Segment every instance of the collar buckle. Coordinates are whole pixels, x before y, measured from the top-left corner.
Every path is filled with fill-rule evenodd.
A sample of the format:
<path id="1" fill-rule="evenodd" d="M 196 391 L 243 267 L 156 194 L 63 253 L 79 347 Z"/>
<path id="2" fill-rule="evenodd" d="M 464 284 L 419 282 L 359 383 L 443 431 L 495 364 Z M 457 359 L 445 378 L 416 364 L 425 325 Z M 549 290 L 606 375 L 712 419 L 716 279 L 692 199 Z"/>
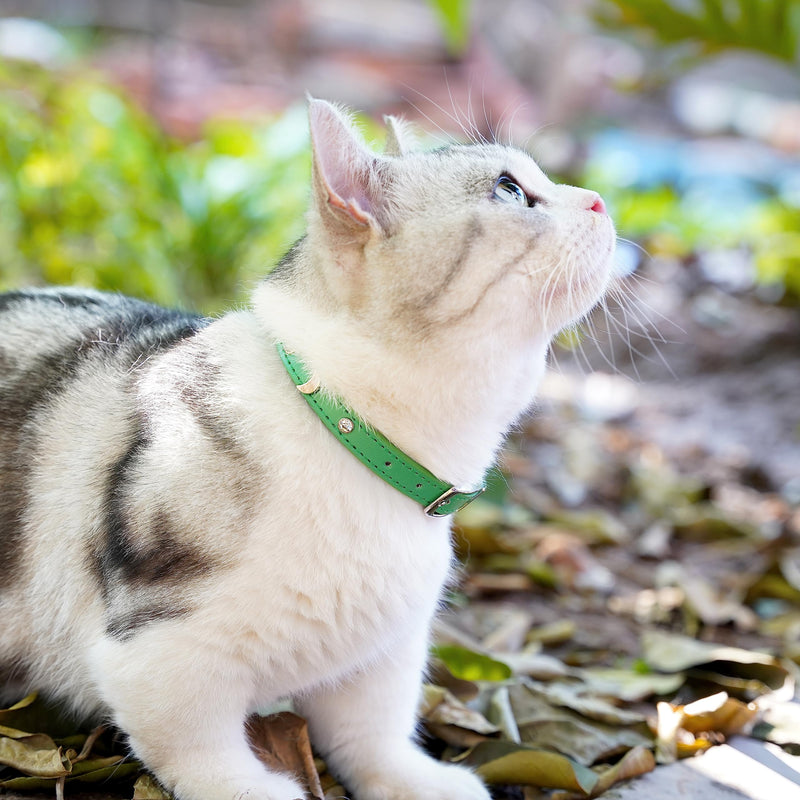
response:
<path id="1" fill-rule="evenodd" d="M 424 512 L 429 516 L 437 517 L 450 515 L 463 508 L 474 500 L 486 490 L 485 484 L 479 487 L 470 489 L 461 489 L 451 486 L 437 498 L 424 508 Z"/>

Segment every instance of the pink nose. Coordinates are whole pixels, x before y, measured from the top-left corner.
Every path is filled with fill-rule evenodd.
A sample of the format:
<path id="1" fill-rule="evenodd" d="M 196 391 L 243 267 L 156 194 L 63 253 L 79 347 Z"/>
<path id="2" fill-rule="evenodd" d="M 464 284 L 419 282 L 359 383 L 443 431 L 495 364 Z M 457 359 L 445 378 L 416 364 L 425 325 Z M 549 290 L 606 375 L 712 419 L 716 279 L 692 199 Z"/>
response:
<path id="1" fill-rule="evenodd" d="M 591 207 L 590 210 L 600 214 L 607 214 L 606 206 L 602 198 L 598 194 L 597 198 Z"/>

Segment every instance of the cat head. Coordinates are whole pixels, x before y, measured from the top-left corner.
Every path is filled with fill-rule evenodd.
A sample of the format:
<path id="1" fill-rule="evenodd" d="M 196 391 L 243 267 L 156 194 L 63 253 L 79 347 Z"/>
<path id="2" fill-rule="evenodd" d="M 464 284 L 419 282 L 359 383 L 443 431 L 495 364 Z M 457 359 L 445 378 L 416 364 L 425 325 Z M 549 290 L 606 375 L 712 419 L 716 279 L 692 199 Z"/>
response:
<path id="1" fill-rule="evenodd" d="M 363 325 L 370 335 L 421 341 L 455 329 L 480 336 L 489 329 L 509 338 L 545 339 L 583 315 L 597 302 L 608 282 L 615 238 L 613 226 L 597 193 L 551 182 L 525 152 L 498 144 L 454 145 L 427 152 L 411 150 L 405 124 L 389 117 L 385 154 L 377 155 L 366 146 L 346 113 L 326 102 L 311 99 L 309 111 L 312 146 L 313 189 L 305 249 L 321 303 Z"/>

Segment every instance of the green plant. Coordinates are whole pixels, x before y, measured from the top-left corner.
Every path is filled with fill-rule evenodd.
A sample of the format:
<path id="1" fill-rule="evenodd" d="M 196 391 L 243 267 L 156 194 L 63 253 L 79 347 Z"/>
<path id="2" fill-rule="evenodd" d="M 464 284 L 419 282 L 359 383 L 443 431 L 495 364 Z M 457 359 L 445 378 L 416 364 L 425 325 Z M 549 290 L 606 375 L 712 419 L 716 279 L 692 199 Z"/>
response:
<path id="1" fill-rule="evenodd" d="M 785 298 L 800 304 L 800 209 L 776 201 L 765 205 L 755 220 L 754 229 L 754 251 L 757 274 L 760 282 L 766 285 L 777 285 L 783 288 Z"/>
<path id="2" fill-rule="evenodd" d="M 202 139 L 189 145 L 173 141 L 125 95 L 95 74 L 56 72 L 9 62 L 0 67 L 0 289 L 32 283 L 69 283 L 117 290 L 174 305 L 193 305 L 209 312 L 243 296 L 247 285 L 270 268 L 302 230 L 308 188 L 309 160 L 305 110 L 296 106 L 277 119 L 258 124 L 229 121 L 210 122 Z"/>
<path id="3" fill-rule="evenodd" d="M 600 0 L 595 15 L 602 24 L 615 29 L 637 29 L 645 32 L 657 41 L 664 44 L 693 43 L 702 55 L 732 48 L 752 50 L 796 65 L 800 59 L 800 2 L 796 0 L 688 0 L 684 3 L 673 0 Z"/>

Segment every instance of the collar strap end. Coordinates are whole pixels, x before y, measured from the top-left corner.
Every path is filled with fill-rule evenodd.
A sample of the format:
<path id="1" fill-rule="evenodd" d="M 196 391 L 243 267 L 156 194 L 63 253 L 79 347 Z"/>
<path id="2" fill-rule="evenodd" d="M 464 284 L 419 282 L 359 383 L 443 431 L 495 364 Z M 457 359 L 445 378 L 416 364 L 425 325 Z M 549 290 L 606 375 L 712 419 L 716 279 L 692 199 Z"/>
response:
<path id="1" fill-rule="evenodd" d="M 435 500 L 424 508 L 424 512 L 428 515 L 434 517 L 450 515 L 460 510 L 470 503 L 486 490 L 485 484 L 476 489 L 461 490 L 451 486 Z"/>

